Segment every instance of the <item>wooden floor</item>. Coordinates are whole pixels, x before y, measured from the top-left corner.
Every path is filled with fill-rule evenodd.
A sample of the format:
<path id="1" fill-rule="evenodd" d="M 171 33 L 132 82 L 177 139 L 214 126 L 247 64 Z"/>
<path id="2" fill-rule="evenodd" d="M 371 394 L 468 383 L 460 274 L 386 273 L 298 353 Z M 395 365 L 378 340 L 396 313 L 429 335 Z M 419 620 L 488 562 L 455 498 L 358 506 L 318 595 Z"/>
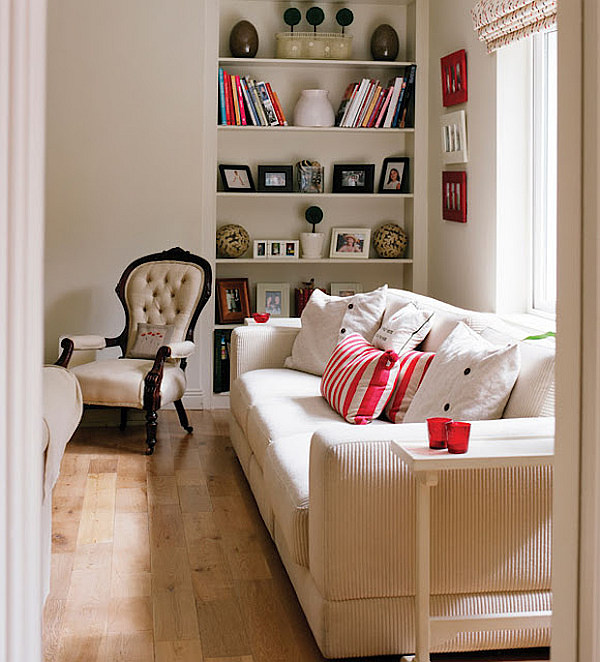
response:
<path id="1" fill-rule="evenodd" d="M 54 495 L 52 575 L 51 590 L 44 613 L 45 662 L 318 662 L 322 660 L 277 553 L 264 526 L 229 441 L 225 413 L 213 412 L 190 412 L 195 434 L 186 436 L 172 412 L 161 412 L 157 447 L 153 458 L 144 456 L 144 428 L 136 425 L 123 432 L 110 428 L 80 428 L 68 446 Z M 548 649 L 483 655 L 433 656 L 433 660 L 523 661 L 548 659 Z"/>

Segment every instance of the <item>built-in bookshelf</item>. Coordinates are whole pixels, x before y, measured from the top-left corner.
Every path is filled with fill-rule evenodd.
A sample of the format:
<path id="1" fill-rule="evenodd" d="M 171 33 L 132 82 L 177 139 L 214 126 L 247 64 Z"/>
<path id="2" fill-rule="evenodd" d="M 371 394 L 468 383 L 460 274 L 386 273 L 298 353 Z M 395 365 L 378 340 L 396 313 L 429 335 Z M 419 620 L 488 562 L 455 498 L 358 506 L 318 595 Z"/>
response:
<path id="1" fill-rule="evenodd" d="M 206 81 L 215 81 L 211 89 L 206 85 L 205 123 L 206 153 L 202 178 L 206 203 L 202 237 L 213 264 L 215 278 L 249 278 L 252 307 L 257 282 L 290 282 L 291 290 L 314 277 L 316 286 L 328 289 L 331 282 L 361 282 L 364 292 L 386 282 L 391 286 L 424 291 L 426 286 L 427 224 L 426 198 L 427 150 L 428 0 L 352 0 L 343 4 L 354 12 L 354 21 L 347 31 L 353 35 L 352 60 L 276 59 L 275 33 L 287 30 L 281 16 L 291 3 L 268 0 L 222 0 L 206 4 L 207 36 L 205 47 Z M 332 127 L 322 128 L 293 126 L 293 109 L 303 89 L 327 89 L 335 112 L 349 84 L 367 78 L 387 83 L 416 64 L 416 82 L 410 115 L 412 124 L 403 128 Z M 317 230 L 326 234 L 322 259 L 275 260 L 253 259 L 251 242 L 249 252 L 238 259 L 216 258 L 214 243 L 217 228 L 232 222 L 244 226 L 252 239 L 290 239 L 311 229 L 304 219 L 305 209 L 314 204 L 322 208 L 325 217 Z M 219 124 L 219 69 L 259 81 L 269 81 L 281 104 L 289 126 L 230 126 Z M 303 159 L 316 160 L 325 168 L 324 194 L 243 192 L 224 192 L 217 170 L 219 164 L 248 164 L 256 182 L 258 165 L 294 165 Z M 332 227 L 367 227 L 373 230 L 386 221 L 400 224 L 409 235 L 409 251 L 404 259 L 384 260 L 371 250 L 368 260 L 328 258 Z M 385 195 L 377 193 L 355 194 L 334 193 L 332 189 L 333 165 L 348 163 L 375 164 L 375 192 L 385 157 L 406 156 L 410 158 L 408 193 Z M 256 58 L 233 58 L 228 48 L 230 30 L 241 18 L 252 22 L 259 35 L 259 48 Z M 375 28 L 384 22 L 393 25 L 400 38 L 400 51 L 396 61 L 373 61 L 370 52 L 370 37 Z M 333 21 L 340 3 L 319 3 L 327 18 L 320 31 L 340 31 Z M 206 331 L 232 327 L 215 324 L 213 309 Z M 304 16 L 313 2 L 294 2 Z M 212 406 L 226 406 L 227 399 L 221 395 L 212 399 Z M 211 341 L 205 364 L 213 366 Z"/>

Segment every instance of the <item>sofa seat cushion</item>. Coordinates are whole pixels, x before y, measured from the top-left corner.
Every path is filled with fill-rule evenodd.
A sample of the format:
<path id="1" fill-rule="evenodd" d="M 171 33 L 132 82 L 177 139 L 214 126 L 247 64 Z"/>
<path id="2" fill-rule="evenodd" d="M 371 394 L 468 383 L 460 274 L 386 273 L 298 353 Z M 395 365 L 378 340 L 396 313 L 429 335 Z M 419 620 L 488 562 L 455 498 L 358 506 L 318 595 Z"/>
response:
<path id="1" fill-rule="evenodd" d="M 144 379 L 153 366 L 153 360 L 133 359 L 109 359 L 111 360 L 96 361 L 78 366 L 72 369 L 80 384 L 85 404 L 110 406 L 119 406 L 143 409 Z M 165 363 L 162 382 L 160 390 L 161 402 L 163 406 L 181 398 L 185 392 L 186 382 L 184 373 L 177 364 Z"/>
<path id="2" fill-rule="evenodd" d="M 288 369 L 281 368 L 279 369 L 262 369 L 250 371 L 243 374 L 233 383 L 230 393 L 230 408 L 244 433 L 248 434 L 247 423 L 249 409 L 259 402 L 278 397 L 294 396 L 317 396 L 320 392 L 320 378 L 315 375 Z"/>
<path id="3" fill-rule="evenodd" d="M 309 567 L 308 544 L 309 493 L 309 464 L 311 432 L 291 436 L 274 442 L 267 449 L 264 460 L 264 480 L 273 509 L 275 520 L 283 535 L 294 562 L 305 567 Z"/>

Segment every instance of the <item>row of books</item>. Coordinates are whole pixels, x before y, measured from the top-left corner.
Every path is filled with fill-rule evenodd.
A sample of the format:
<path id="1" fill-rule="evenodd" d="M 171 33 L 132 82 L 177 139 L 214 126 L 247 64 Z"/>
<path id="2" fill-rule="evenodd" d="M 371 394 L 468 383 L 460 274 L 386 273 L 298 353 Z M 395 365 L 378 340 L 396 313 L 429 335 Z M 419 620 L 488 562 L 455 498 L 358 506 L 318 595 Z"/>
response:
<path id="1" fill-rule="evenodd" d="M 247 125 L 262 126 L 288 126 L 287 122 L 277 95 L 268 82 L 261 81 L 257 82 L 248 76 L 244 77 L 227 73 L 223 68 L 219 68 L 219 124 L 224 125 L 232 125 L 243 126 Z"/>
<path id="2" fill-rule="evenodd" d="M 358 128 L 405 128 L 411 100 L 414 92 L 416 73 L 416 65 L 411 65 L 406 68 L 404 76 L 399 76 L 389 81 L 387 86 L 383 86 L 379 80 L 365 78 L 359 83 L 352 83 L 347 87 L 336 116 L 336 126 Z"/>

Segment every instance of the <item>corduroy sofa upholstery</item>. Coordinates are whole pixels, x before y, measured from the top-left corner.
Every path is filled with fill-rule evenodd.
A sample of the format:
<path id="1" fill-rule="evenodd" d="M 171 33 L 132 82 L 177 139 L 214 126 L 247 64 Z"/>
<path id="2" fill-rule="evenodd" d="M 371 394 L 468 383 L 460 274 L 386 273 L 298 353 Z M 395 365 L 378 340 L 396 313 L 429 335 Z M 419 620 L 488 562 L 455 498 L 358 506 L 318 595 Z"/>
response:
<path id="1" fill-rule="evenodd" d="M 320 377 L 281 367 L 290 353 L 298 328 L 257 325 L 237 328 L 232 335 L 231 439 L 266 525 L 278 549 L 318 645 L 325 657 L 353 657 L 414 652 L 413 608 L 415 585 L 415 484 L 407 468 L 389 451 L 390 440 L 410 441 L 426 439 L 425 423 L 395 425 L 378 419 L 368 426 L 352 426 L 344 421 L 319 394 Z M 432 614 L 453 615 L 547 610 L 551 608 L 551 527 L 552 473 L 549 467 L 537 467 L 444 473 L 432 494 Z M 486 433 L 501 438 L 553 433 L 554 383 L 554 347 L 531 341 L 521 343 L 522 369 L 501 420 L 483 422 Z M 434 325 L 422 349 L 435 352 L 459 320 L 497 341 L 521 336 L 495 316 L 455 308 L 429 298 L 399 290 L 390 290 L 388 296 L 435 311 Z M 472 650 L 550 645 L 550 632 L 545 628 L 487 633 L 466 633 L 444 643 L 437 651 Z"/>

